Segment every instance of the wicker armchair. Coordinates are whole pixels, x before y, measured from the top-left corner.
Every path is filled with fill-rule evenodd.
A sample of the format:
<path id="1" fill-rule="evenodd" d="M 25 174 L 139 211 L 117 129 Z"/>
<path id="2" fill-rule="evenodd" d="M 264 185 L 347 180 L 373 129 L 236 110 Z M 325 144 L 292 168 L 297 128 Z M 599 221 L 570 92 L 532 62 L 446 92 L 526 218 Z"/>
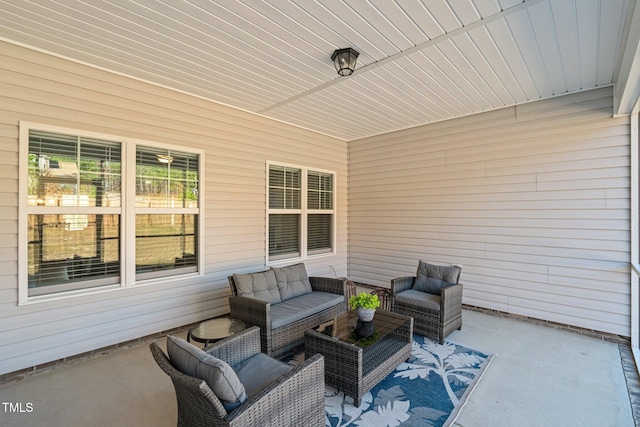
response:
<path id="1" fill-rule="evenodd" d="M 222 403 L 204 381 L 185 374 L 174 368 L 169 359 L 156 343 L 152 343 L 150 347 L 154 358 L 159 366 L 172 380 L 176 394 L 178 410 L 177 427 L 196 426 L 325 426 L 324 395 L 325 391 L 324 372 L 324 359 L 319 353 L 308 359 L 301 365 L 291 370 L 233 410 L 227 413 Z M 218 342 L 207 348 L 206 352 L 225 361 L 233 366 L 260 352 L 259 328 L 253 327 L 224 340 Z"/>
<path id="2" fill-rule="evenodd" d="M 238 296 L 238 290 L 233 276 L 228 277 L 232 293 L 229 298 L 230 316 L 241 320 L 248 326 L 256 326 L 260 327 L 262 351 L 272 357 L 281 358 L 294 352 L 296 348 L 304 344 L 304 330 L 317 326 L 332 319 L 347 309 L 346 300 L 338 306 L 333 306 L 314 314 L 276 328 L 272 328 L 271 304 L 261 300 L 242 296 Z M 322 292 L 340 295 L 344 296 L 344 279 L 317 277 L 309 277 L 311 287 L 314 292 Z"/>
<path id="3" fill-rule="evenodd" d="M 445 337 L 453 331 L 462 327 L 462 296 L 463 286 L 459 281 L 461 270 L 460 266 L 450 267 L 434 266 L 421 261 L 417 275 L 391 279 L 392 311 L 401 314 L 414 317 L 414 332 L 436 339 L 443 345 Z M 430 275 L 436 272 L 435 276 L 427 279 L 439 283 L 435 290 L 414 285 L 418 277 L 428 270 Z"/>

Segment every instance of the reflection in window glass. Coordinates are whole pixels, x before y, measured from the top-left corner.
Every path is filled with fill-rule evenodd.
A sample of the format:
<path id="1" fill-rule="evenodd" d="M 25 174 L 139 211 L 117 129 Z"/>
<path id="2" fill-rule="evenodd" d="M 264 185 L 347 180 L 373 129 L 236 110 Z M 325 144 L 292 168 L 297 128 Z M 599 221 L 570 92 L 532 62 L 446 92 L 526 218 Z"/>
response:
<path id="1" fill-rule="evenodd" d="M 46 293 L 69 290 L 75 287 L 84 288 L 118 283 L 120 279 L 120 232 L 119 215 L 88 215 L 67 214 L 63 215 L 28 215 L 28 277 L 30 291 L 35 288 L 46 287 Z M 70 285 L 54 287 L 52 285 Z M 36 296 L 37 292 L 30 292 Z M 86 283 L 91 280 L 95 283 Z"/>
<path id="2" fill-rule="evenodd" d="M 31 130 L 29 135 L 28 174 L 28 206 L 120 206 L 121 180 L 121 149 L 119 143 L 48 132 Z"/>
<path id="3" fill-rule="evenodd" d="M 138 146 L 136 152 L 136 207 L 160 208 L 164 207 L 177 208 L 198 208 L 198 155 L 171 150 L 148 147 Z"/>
<path id="4" fill-rule="evenodd" d="M 136 219 L 136 270 L 138 274 L 160 271 L 167 272 L 168 270 L 181 269 L 179 273 L 184 273 L 186 267 L 191 271 L 196 271 L 197 263 L 197 226 L 198 216 L 194 214 L 183 215 L 179 214 L 137 214 Z"/>

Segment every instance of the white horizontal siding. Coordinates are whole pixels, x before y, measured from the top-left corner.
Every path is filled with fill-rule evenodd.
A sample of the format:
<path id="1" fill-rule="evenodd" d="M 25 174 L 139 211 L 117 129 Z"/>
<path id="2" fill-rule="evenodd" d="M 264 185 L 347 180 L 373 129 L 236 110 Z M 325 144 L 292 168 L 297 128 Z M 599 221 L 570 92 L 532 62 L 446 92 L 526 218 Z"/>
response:
<path id="1" fill-rule="evenodd" d="M 418 259 L 446 265 L 453 263 L 463 265 L 464 303 L 627 336 L 630 332 L 629 260 L 630 256 L 630 129 L 628 118 L 612 118 L 612 89 L 606 88 L 556 98 L 350 142 L 349 147 L 349 270 L 352 279 L 384 286 L 394 277 L 415 274 Z"/>
<path id="2" fill-rule="evenodd" d="M 0 41 L 0 374 L 6 373 L 228 313 L 228 274 L 265 269 L 266 226 L 265 209 L 265 169 L 267 160 L 337 171 L 337 255 L 305 260 L 310 275 L 347 276 L 347 148 L 345 142 L 236 110 L 8 44 Z M 205 277 L 175 281 L 18 307 L 18 126 L 20 120 L 201 149 L 205 151 Z"/>

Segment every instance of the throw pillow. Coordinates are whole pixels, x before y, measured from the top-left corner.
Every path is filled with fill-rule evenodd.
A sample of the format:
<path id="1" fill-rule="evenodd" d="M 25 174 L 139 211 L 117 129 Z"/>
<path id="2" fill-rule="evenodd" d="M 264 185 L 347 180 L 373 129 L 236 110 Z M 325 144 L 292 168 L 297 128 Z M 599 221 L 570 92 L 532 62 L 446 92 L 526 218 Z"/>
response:
<path id="1" fill-rule="evenodd" d="M 172 336 L 167 336 L 167 350 L 170 360 L 174 367 L 183 373 L 199 379 L 204 380 L 221 402 L 228 412 L 234 409 L 247 399 L 245 389 L 234 370 L 226 362 L 211 355 L 180 338 Z"/>
<path id="2" fill-rule="evenodd" d="M 312 292 L 312 290 L 308 275 L 304 263 L 300 263 L 282 268 L 271 267 L 271 269 L 275 274 L 278 289 L 279 289 L 281 299 L 284 301 L 297 296 Z"/>
<path id="3" fill-rule="evenodd" d="M 236 288 L 238 292 L 238 296 L 243 296 L 256 299 L 274 304 L 282 301 L 276 281 L 276 277 L 273 271 L 270 270 L 262 272 L 249 274 L 235 274 L 233 275 Z"/>
<path id="4" fill-rule="evenodd" d="M 459 277 L 461 271 L 459 267 L 433 265 L 420 260 L 415 281 L 414 279 L 413 289 L 437 295 L 440 295 L 442 287 L 451 284 L 457 284 Z"/>

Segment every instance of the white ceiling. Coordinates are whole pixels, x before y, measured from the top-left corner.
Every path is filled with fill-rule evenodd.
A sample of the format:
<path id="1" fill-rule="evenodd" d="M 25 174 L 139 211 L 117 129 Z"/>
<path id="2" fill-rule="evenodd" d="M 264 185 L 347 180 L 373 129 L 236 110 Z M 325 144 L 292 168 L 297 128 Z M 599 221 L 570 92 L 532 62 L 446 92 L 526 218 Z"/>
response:
<path id="1" fill-rule="evenodd" d="M 639 64 L 632 57 L 639 45 L 634 38 L 632 47 L 626 46 L 634 32 L 633 16 L 637 16 L 636 0 L 267 0 L 223 1 L 195 0 L 116 0 L 111 2 L 91 0 L 0 0 L 0 39 L 37 49 L 346 140 L 354 139 L 617 83 L 625 54 L 630 69 L 624 75 L 625 96 L 637 93 L 639 82 L 627 82 Z M 335 48 L 353 47 L 360 52 L 356 72 L 350 77 L 338 77 L 330 57 Z"/>

